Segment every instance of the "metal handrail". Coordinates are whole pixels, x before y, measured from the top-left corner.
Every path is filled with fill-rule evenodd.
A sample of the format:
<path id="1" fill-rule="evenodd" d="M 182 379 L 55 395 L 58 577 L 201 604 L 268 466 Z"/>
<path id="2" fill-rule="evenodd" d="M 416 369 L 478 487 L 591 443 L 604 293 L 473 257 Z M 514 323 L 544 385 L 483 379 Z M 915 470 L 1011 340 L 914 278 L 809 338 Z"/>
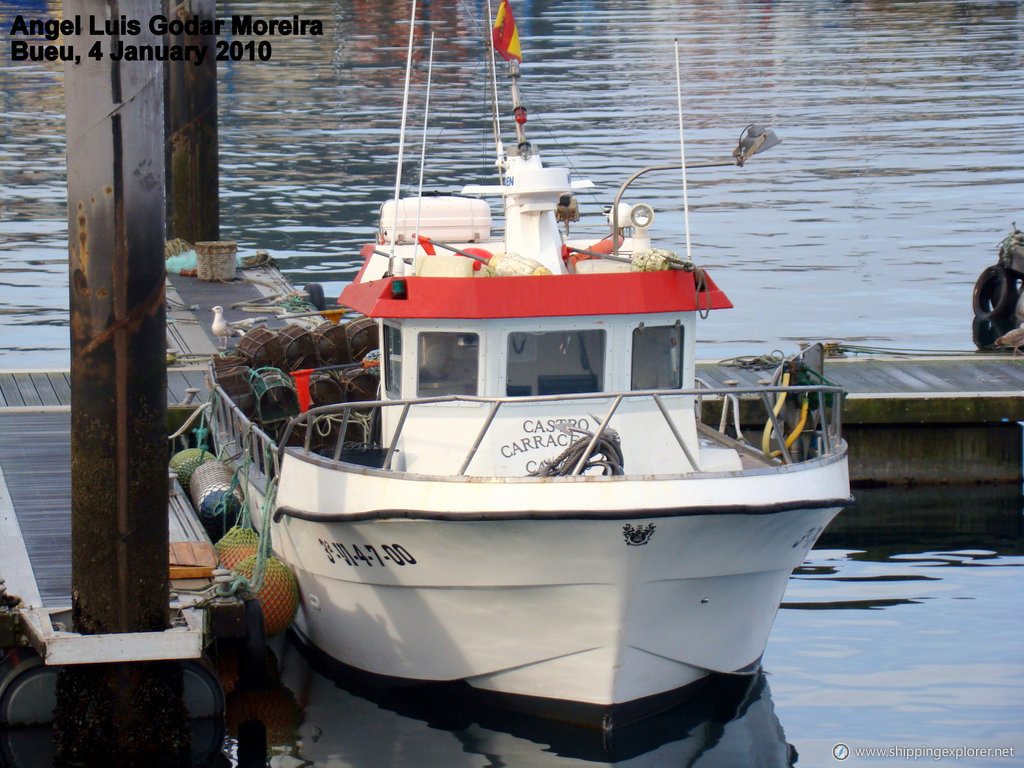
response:
<path id="1" fill-rule="evenodd" d="M 292 430 L 304 424 L 308 436 L 318 418 L 342 416 L 346 425 L 351 411 L 400 406 L 402 414 L 389 442 L 383 468 L 389 468 L 405 425 L 410 408 L 414 406 L 466 403 L 491 404 L 488 415 L 474 439 L 457 474 L 465 474 L 491 426 L 500 407 L 507 404 L 529 404 L 559 402 L 581 402 L 610 399 L 614 402 L 591 439 L 583 457 L 588 457 L 600 439 L 613 416 L 623 401 L 652 398 L 691 466 L 699 472 L 698 462 L 672 420 L 662 399 L 693 397 L 698 409 L 706 396 L 735 402 L 744 396 L 762 401 L 772 424 L 775 446 L 786 463 L 793 461 L 780 422 L 774 413 L 770 394 L 817 395 L 818 405 L 816 420 L 810 432 L 821 436 L 821 455 L 830 455 L 834 442 L 841 436 L 841 409 L 842 387 L 830 385 L 764 385 L 753 387 L 734 387 L 711 388 L 706 386 L 696 388 L 615 392 L 578 393 L 525 397 L 490 397 L 467 395 L 454 395 L 393 400 L 358 401 L 319 406 L 289 420 L 276 446 L 275 471 L 283 459 Z M 346 432 L 343 428 L 333 453 L 335 461 L 339 459 Z M 825 399 L 830 393 L 841 401 L 828 408 Z M 574 473 L 581 471 L 584 461 L 577 463 Z M 303 449 L 308 453 L 308 444 Z"/>
<path id="2" fill-rule="evenodd" d="M 223 426 L 231 437 L 238 442 L 239 448 L 243 447 L 241 439 L 248 431 L 253 439 L 248 448 L 251 461 L 251 466 L 264 491 L 269 480 L 279 476 L 280 458 L 276 441 L 262 429 L 248 418 L 219 385 L 214 385 L 214 422 Z"/>

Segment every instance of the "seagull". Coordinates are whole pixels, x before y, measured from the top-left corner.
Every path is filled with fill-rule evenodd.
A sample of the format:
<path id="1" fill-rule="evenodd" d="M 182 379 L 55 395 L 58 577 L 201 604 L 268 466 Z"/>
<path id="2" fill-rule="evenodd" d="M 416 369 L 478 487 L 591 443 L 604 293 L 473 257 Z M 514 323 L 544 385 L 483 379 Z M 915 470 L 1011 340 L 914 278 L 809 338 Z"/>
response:
<path id="1" fill-rule="evenodd" d="M 1021 323 L 1020 327 L 1010 331 L 994 341 L 994 346 L 1007 347 L 1013 347 L 1013 356 L 1015 357 L 1020 347 L 1024 345 L 1024 323 Z"/>
<path id="2" fill-rule="evenodd" d="M 223 310 L 221 306 L 214 306 L 211 311 L 215 314 L 211 329 L 214 335 L 218 337 L 218 348 L 223 349 L 227 349 L 227 338 L 233 334 L 232 330 L 224 318 L 223 314 Z"/>

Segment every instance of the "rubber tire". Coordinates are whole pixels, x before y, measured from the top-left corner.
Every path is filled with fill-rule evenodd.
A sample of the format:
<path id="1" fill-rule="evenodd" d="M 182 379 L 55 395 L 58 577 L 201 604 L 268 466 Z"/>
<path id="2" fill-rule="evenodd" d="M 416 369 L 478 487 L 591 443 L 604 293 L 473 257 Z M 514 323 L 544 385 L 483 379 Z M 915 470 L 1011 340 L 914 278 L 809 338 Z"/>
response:
<path id="1" fill-rule="evenodd" d="M 239 684 L 243 687 L 258 687 L 266 681 L 268 675 L 267 652 L 267 639 L 265 629 L 265 624 L 260 601 L 255 598 L 245 600 L 245 622 L 246 632 L 240 652 L 239 675 Z"/>
<path id="2" fill-rule="evenodd" d="M 1019 296 L 1015 280 L 1002 265 L 991 265 L 983 270 L 975 283 L 972 301 L 975 316 L 981 320 L 989 320 L 998 319 L 1010 316 L 1014 311 Z"/>
<path id="3" fill-rule="evenodd" d="M 322 311 L 326 309 L 325 293 L 322 285 L 318 283 L 305 284 L 304 289 L 309 297 L 309 302 L 318 310 Z"/>

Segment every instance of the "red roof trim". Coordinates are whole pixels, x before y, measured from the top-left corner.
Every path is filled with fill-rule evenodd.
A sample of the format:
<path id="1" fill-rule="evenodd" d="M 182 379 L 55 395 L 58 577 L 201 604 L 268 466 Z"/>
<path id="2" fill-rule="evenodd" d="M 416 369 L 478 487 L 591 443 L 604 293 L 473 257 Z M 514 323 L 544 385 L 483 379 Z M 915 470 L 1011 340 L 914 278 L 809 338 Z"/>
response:
<path id="1" fill-rule="evenodd" d="M 710 277 L 706 276 L 707 290 L 696 297 L 693 273 L 675 270 L 671 271 L 508 277 L 404 277 L 407 299 L 392 299 L 392 277 L 366 282 L 354 282 L 344 288 L 338 303 L 371 317 L 394 318 L 451 318 L 468 319 L 647 314 L 731 308 L 732 304 Z"/>

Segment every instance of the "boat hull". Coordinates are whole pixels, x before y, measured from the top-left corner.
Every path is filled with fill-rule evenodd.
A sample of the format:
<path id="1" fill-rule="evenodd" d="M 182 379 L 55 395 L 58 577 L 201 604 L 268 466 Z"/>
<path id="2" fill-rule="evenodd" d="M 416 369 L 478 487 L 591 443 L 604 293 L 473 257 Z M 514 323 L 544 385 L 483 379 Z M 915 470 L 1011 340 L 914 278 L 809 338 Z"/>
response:
<path id="1" fill-rule="evenodd" d="M 514 505 L 531 498 L 526 484 L 491 483 L 489 513 L 442 512 L 428 508 L 437 489 L 420 479 L 420 509 L 341 506 L 350 511 L 300 509 L 317 492 L 312 482 L 288 483 L 288 460 L 283 470 L 274 535 L 275 550 L 296 572 L 303 601 L 296 626 L 307 641 L 333 660 L 373 675 L 416 681 L 464 681 L 479 690 L 522 697 L 540 711 L 568 701 L 591 722 L 599 712 L 643 710 L 640 702 L 655 702 L 713 672 L 746 673 L 756 670 L 788 579 L 845 500 L 845 456 L 813 470 L 791 473 L 792 490 L 818 480 L 817 499 L 716 508 L 712 505 L 647 509 L 599 507 L 594 500 L 623 495 L 622 483 L 598 484 L 579 482 L 575 496 L 588 508 L 552 513 Z M 460 489 L 488 494 L 480 483 L 447 483 L 449 506 L 459 507 Z M 346 475 L 357 487 L 387 477 L 333 471 L 331 483 Z M 625 481 L 637 493 L 657 482 L 649 480 Z M 700 481 L 689 480 L 692 496 L 701 497 Z M 307 462 L 291 462 L 297 475 Z"/>

